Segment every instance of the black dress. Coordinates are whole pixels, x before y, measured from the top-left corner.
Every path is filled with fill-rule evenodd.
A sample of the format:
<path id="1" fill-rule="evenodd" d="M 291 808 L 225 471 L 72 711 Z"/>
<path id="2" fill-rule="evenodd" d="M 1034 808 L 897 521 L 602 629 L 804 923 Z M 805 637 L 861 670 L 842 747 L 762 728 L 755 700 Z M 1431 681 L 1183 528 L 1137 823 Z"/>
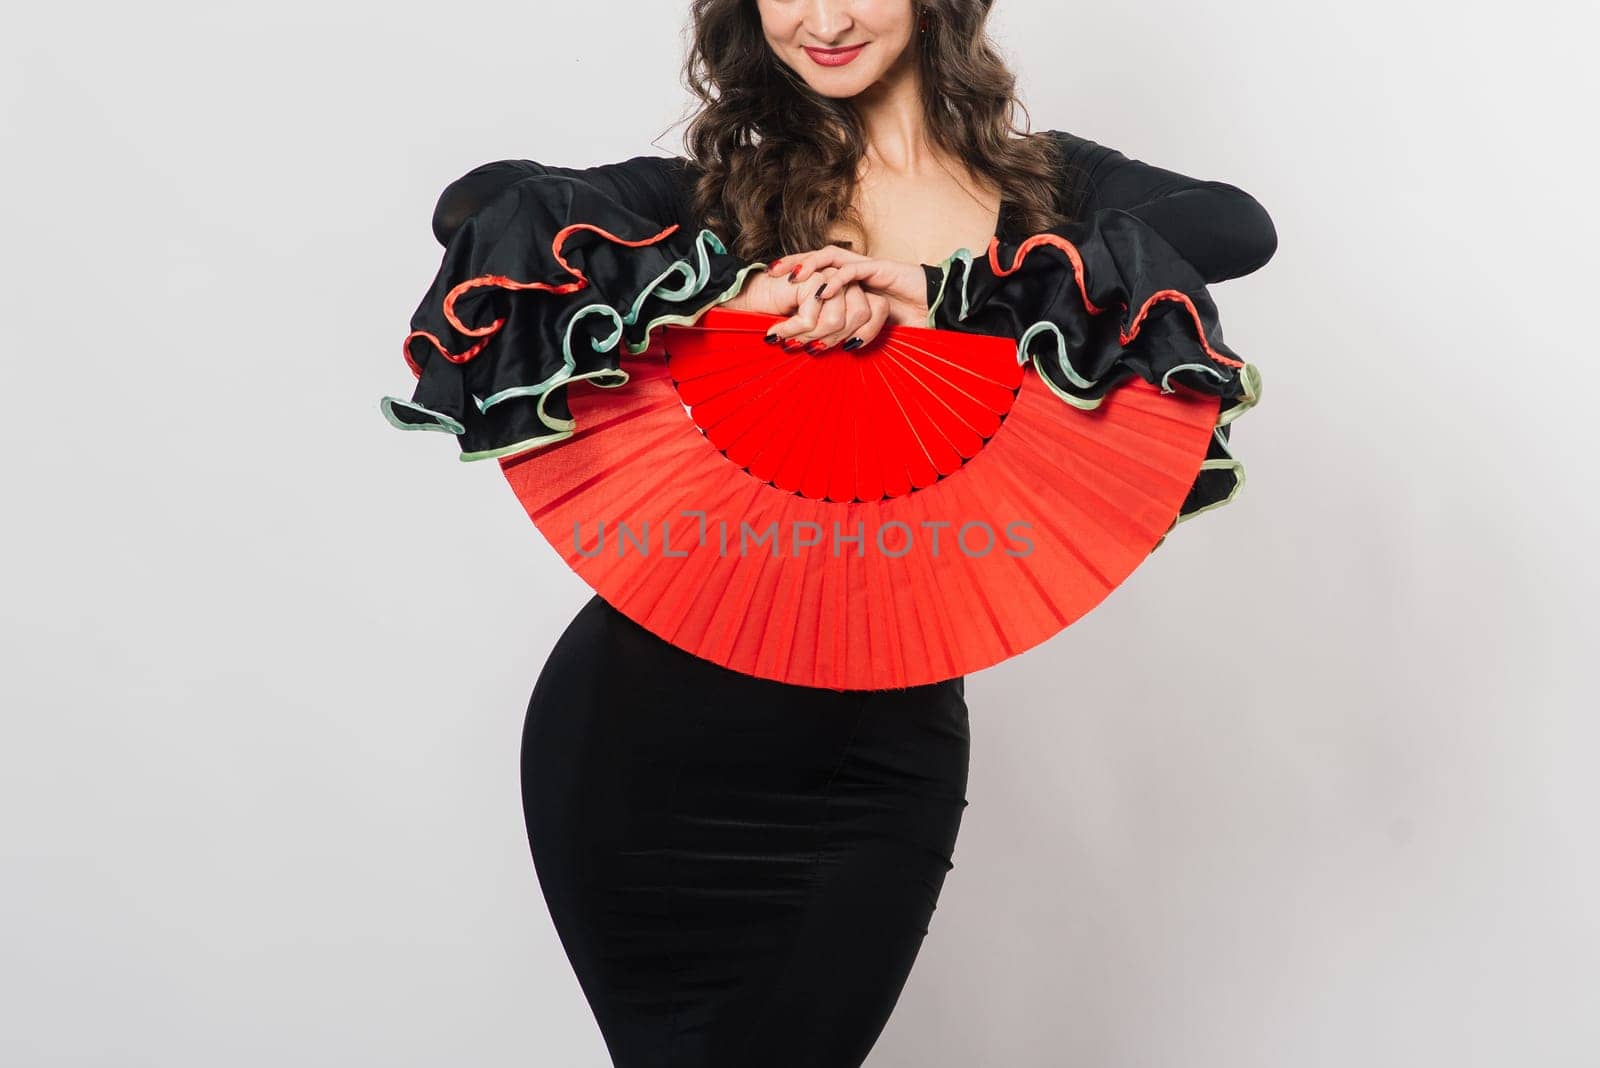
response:
<path id="1" fill-rule="evenodd" d="M 965 804 L 970 736 L 963 677 L 901 690 L 839 691 L 793 686 L 736 673 L 665 642 L 594 596 L 566 629 L 540 673 L 527 710 L 521 758 L 527 834 L 544 899 L 615 1064 L 629 1068 L 848 1068 L 862 1063 L 884 1027 L 911 971 L 949 869 Z M 412 399 L 385 398 L 384 411 L 395 425 L 454 433 L 466 458 L 502 457 L 576 434 L 560 382 L 617 367 L 619 350 L 642 351 L 655 324 L 698 312 L 735 290 L 749 267 L 688 216 L 689 165 L 678 159 L 642 157 L 582 170 L 511 159 L 481 166 L 451 184 L 440 198 L 432 225 L 447 254 L 414 320 L 407 354 L 420 378 Z M 1272 223 L 1257 201 L 1236 187 L 1161 170 L 1070 134 L 1052 132 L 1066 159 L 1061 204 L 1078 222 L 1062 231 L 1079 243 L 1101 292 L 1177 283 L 1213 314 L 1202 286 L 1260 268 L 1277 246 Z M 966 319 L 934 300 L 952 265 L 928 266 L 932 324 L 990 332 L 1014 318 L 1078 317 L 1040 262 L 1008 280 L 988 275 L 981 260 L 965 263 Z M 1189 349 L 1152 329 L 1144 351 L 1102 353 L 1124 373 L 1171 374 Z M 1199 479 L 1184 511 L 1201 511 L 1232 494 L 1225 479 Z M 473 286 L 482 278 L 544 283 L 544 292 Z M 1241 395 L 1238 381 L 1209 384 L 1232 403 Z M 1124 233 L 1113 241 L 1098 224 L 1116 217 Z M 1003 241 L 1021 240 L 1003 210 Z"/>

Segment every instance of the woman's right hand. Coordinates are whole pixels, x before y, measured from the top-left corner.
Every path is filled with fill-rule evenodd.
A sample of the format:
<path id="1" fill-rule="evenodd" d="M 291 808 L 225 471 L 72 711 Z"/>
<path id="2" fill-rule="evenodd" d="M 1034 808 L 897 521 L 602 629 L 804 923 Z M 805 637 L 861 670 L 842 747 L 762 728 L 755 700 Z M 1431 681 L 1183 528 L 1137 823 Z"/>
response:
<path id="1" fill-rule="evenodd" d="M 764 271 L 755 273 L 739 295 L 722 306 L 790 317 L 772 327 L 766 339 L 791 351 L 805 350 L 818 355 L 836 346 L 858 351 L 877 336 L 891 315 L 890 300 L 857 282 L 831 288 L 823 300 L 814 299 L 817 291 L 825 286 L 838 268 L 820 268 L 798 283 Z"/>

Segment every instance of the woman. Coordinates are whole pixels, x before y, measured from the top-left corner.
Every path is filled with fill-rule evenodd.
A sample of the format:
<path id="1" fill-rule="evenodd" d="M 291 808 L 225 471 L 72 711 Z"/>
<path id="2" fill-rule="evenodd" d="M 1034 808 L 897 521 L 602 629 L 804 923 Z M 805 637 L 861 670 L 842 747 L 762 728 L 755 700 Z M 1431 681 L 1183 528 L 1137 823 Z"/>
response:
<path id="1" fill-rule="evenodd" d="M 1090 292 L 1135 260 L 1220 281 L 1263 266 L 1277 243 L 1267 212 L 1239 188 L 1159 169 L 1065 132 L 1015 136 L 1013 79 L 983 34 L 988 0 L 695 0 L 688 78 L 703 105 L 690 126 L 688 159 L 644 157 L 582 170 L 509 159 L 476 168 L 443 191 L 432 224 L 446 252 L 439 276 L 414 320 L 406 351 L 420 380 L 412 400 L 384 400 L 395 425 L 455 433 L 467 459 L 501 457 L 552 444 L 578 432 L 564 403 L 564 383 L 616 374 L 619 343 L 639 352 L 660 322 L 690 322 L 714 303 L 784 316 L 767 340 L 797 352 L 861 351 L 890 323 L 1002 332 L 1059 314 L 1064 287 L 1033 284 L 1062 263 L 1000 273 L 970 257 L 954 283 L 952 252 L 1049 232 L 1070 235 L 1083 251 Z M 528 708 L 522 754 L 525 820 L 539 880 L 561 940 L 618 1066 L 859 1066 L 896 1005 L 937 904 L 966 803 L 969 736 L 963 677 L 903 690 L 837 691 L 796 687 L 735 673 L 670 645 L 593 597 L 561 637 L 540 675 Z M 469 328 L 456 301 L 488 283 L 505 297 L 489 327 Z M 1197 482 L 1195 510 L 1221 499 Z M 969 301 L 962 316 L 946 287 Z"/>

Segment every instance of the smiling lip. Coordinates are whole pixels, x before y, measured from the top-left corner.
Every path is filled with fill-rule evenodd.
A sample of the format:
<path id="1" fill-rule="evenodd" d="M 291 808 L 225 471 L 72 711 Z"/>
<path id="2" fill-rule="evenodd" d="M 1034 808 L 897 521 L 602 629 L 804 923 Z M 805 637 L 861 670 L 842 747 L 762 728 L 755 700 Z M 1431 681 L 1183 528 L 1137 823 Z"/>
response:
<path id="1" fill-rule="evenodd" d="M 811 58 L 820 65 L 833 67 L 847 64 L 855 58 L 865 46 L 865 44 L 832 49 L 825 49 L 809 47 L 804 49 Z"/>

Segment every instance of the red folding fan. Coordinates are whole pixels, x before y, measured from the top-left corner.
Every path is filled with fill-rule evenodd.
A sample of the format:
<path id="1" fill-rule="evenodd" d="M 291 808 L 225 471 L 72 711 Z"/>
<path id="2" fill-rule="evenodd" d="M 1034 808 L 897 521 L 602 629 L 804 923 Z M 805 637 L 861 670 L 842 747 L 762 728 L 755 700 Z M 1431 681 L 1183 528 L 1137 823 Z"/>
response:
<path id="1" fill-rule="evenodd" d="M 985 668 L 1039 644 L 1090 611 L 1146 559 L 1173 523 L 1200 468 L 1219 412 L 1219 397 L 1186 390 L 1168 394 L 1135 377 L 1090 411 L 1053 395 L 1010 338 L 910 326 L 891 326 L 857 352 L 790 353 L 761 339 L 779 316 L 712 307 L 693 326 L 666 326 L 657 346 L 623 362 L 627 383 L 600 387 L 586 381 L 568 385 L 568 404 L 581 434 L 501 461 L 506 476 L 534 523 L 572 568 L 614 607 L 668 642 L 736 671 L 782 682 L 835 689 L 883 689 L 933 682 Z"/>

